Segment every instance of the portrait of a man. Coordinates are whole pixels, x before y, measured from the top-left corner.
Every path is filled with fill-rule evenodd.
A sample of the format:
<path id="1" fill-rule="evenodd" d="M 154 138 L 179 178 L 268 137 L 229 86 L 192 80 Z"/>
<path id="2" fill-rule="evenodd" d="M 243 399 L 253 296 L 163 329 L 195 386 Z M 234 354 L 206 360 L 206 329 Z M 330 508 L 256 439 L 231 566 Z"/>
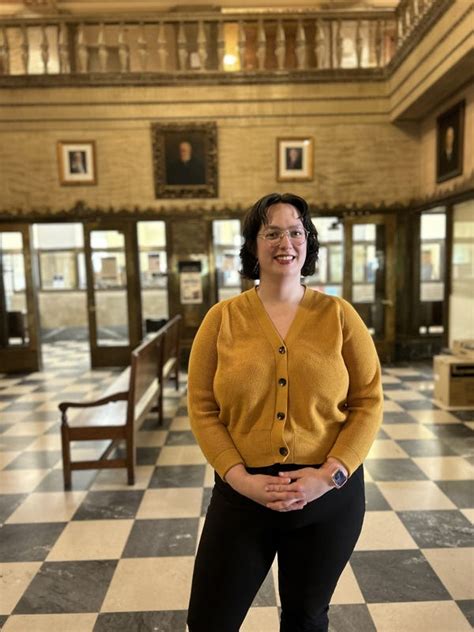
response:
<path id="1" fill-rule="evenodd" d="M 156 198 L 188 198 L 217 197 L 217 125 L 211 121 L 206 123 L 187 123 L 151 124 L 155 188 Z"/>
<path id="2" fill-rule="evenodd" d="M 86 174 L 87 172 L 86 151 L 79 151 L 69 151 L 69 169 L 70 173 L 79 173 Z"/>
<path id="3" fill-rule="evenodd" d="M 287 147 L 286 150 L 286 170 L 301 170 L 303 165 L 303 151 L 301 147 Z"/>
<path id="4" fill-rule="evenodd" d="M 172 142 L 167 155 L 168 159 L 166 162 L 166 179 L 168 184 L 175 185 L 200 185 L 205 184 L 205 164 L 201 144 L 197 143 L 193 144 L 190 140 L 184 138 L 178 142 L 177 147 Z"/>
<path id="5" fill-rule="evenodd" d="M 464 101 L 457 104 L 438 117 L 437 122 L 437 182 L 442 182 L 462 174 L 463 168 L 463 151 L 464 105 Z"/>

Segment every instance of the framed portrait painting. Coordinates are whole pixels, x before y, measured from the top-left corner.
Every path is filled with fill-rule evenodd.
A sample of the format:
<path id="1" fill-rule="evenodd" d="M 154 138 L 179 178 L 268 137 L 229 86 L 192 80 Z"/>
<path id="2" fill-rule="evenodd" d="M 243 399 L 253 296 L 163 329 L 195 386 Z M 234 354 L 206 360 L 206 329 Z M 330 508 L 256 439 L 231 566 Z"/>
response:
<path id="1" fill-rule="evenodd" d="M 463 149 L 464 119 L 465 101 L 461 101 L 442 114 L 437 119 L 437 127 L 436 156 L 437 174 L 436 181 L 439 183 L 460 175 L 463 173 Z"/>
<path id="2" fill-rule="evenodd" d="M 59 178 L 61 185 L 94 185 L 97 183 L 96 170 L 96 162 L 95 141 L 58 141 L 57 147 Z"/>
<path id="3" fill-rule="evenodd" d="M 277 138 L 277 181 L 311 181 L 313 178 L 313 138 Z"/>
<path id="4" fill-rule="evenodd" d="M 152 124 L 152 140 L 155 194 L 157 198 L 213 198 L 218 196 L 217 151 L 217 125 L 213 122 L 206 123 Z"/>

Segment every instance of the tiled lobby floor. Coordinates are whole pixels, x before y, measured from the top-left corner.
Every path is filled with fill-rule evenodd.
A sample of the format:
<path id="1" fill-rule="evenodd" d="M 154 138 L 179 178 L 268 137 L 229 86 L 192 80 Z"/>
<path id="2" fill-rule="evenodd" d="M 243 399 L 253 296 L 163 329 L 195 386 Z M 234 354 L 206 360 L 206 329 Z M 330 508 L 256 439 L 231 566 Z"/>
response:
<path id="1" fill-rule="evenodd" d="M 137 484 L 132 488 L 125 485 L 125 470 L 73 472 L 73 492 L 63 492 L 58 401 L 87 398 L 101 391 L 112 375 L 109 371 L 89 371 L 85 347 L 80 343 L 63 343 L 46 346 L 44 372 L 20 376 L 0 376 L 0 627 L 3 632 L 184 632 L 193 558 L 212 483 L 212 472 L 205 463 L 189 429 L 184 392 L 167 391 L 166 406 L 167 420 L 163 428 L 156 428 L 153 417 L 147 419 L 138 434 Z M 330 611 L 331 632 L 464 632 L 474 624 L 473 455 L 474 413 L 465 411 L 445 412 L 432 403 L 432 370 L 427 364 L 384 369 L 385 403 L 384 423 L 365 465 L 368 509 L 361 538 L 337 588 Z M 278 632 L 278 607 L 274 573 L 268 575 L 243 626 L 243 632 Z M 85 459 L 97 449 L 82 446 L 80 452 Z"/>

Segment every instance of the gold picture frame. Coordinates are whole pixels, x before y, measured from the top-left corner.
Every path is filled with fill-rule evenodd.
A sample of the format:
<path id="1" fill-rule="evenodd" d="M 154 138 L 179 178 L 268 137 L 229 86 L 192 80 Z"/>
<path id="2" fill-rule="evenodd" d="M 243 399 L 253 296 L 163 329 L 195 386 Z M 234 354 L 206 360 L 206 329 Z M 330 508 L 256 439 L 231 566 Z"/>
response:
<path id="1" fill-rule="evenodd" d="M 215 122 L 206 123 L 151 124 L 152 139 L 155 193 L 156 198 L 218 198 L 217 147 L 217 126 Z"/>
<path id="2" fill-rule="evenodd" d="M 289 137 L 287 138 L 277 138 L 277 181 L 281 182 L 300 181 L 313 181 L 313 139 L 310 137 Z"/>
<path id="3" fill-rule="evenodd" d="M 71 186 L 97 185 L 95 141 L 58 141 L 57 146 L 58 166 L 60 185 Z"/>

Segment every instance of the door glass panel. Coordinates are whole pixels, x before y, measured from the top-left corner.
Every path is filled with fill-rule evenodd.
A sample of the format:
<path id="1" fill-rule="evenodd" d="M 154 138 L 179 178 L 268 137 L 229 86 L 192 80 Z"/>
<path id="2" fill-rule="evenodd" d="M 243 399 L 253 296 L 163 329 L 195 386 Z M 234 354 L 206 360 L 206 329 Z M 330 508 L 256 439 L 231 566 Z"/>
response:
<path id="1" fill-rule="evenodd" d="M 342 224 L 337 217 L 314 217 L 312 220 L 317 229 L 320 246 L 318 261 L 316 265 L 316 271 L 314 275 L 306 278 L 305 283 L 311 288 L 325 293 L 331 295 L 342 296 L 343 266 L 343 228 Z"/>
<path id="2" fill-rule="evenodd" d="M 381 224 L 366 224 L 353 224 L 352 269 L 352 301 L 363 319 L 371 334 L 377 338 L 383 338 L 385 334 L 385 291 L 385 226 Z"/>
<path id="3" fill-rule="evenodd" d="M 241 291 L 241 278 L 239 272 L 241 264 L 239 253 L 242 242 L 240 220 L 215 220 L 212 224 L 214 257 L 216 268 L 217 297 L 219 301 L 238 295 Z"/>
<path id="4" fill-rule="evenodd" d="M 419 333 L 424 334 L 438 334 L 443 332 L 443 314 L 442 303 L 444 299 L 445 255 L 446 221 L 444 206 L 432 211 L 421 214 L 420 233 L 420 314 Z"/>
<path id="5" fill-rule="evenodd" d="M 95 309 L 98 346 L 116 346 L 129 344 L 129 334 L 125 245 L 125 238 L 123 233 L 115 230 L 103 230 L 101 231 L 91 231 L 91 240 L 93 279 L 93 284 L 95 295 Z"/>
<path id="6" fill-rule="evenodd" d="M 168 272 L 166 246 L 166 226 L 164 221 L 144 221 L 138 223 L 138 237 L 142 312 L 146 331 L 152 331 L 158 329 L 169 316 L 168 299 Z"/>
<path id="7" fill-rule="evenodd" d="M 1 273 L 0 286 L 0 309 L 6 313 L 6 319 L 3 323 L 0 333 L 0 346 L 4 348 L 10 346 L 23 346 L 29 344 L 27 309 L 25 266 L 23 250 L 23 238 L 21 232 L 1 232 L 0 237 L 0 269 Z"/>

